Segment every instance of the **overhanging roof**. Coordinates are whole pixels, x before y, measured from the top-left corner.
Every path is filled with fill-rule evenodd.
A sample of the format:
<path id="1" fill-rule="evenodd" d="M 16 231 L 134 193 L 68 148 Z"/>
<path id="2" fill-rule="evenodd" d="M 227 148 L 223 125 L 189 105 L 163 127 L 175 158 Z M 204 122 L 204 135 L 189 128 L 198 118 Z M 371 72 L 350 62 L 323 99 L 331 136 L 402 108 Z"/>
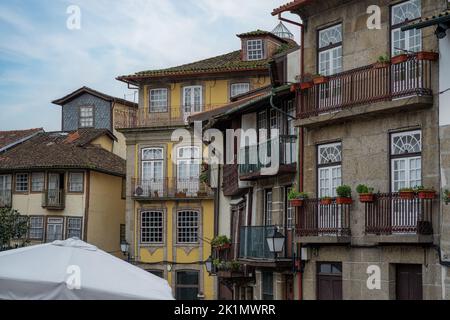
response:
<path id="1" fill-rule="evenodd" d="M 420 29 L 431 26 L 441 24 L 445 24 L 450 23 L 450 10 L 446 10 L 436 15 L 430 16 L 419 20 L 406 26 L 401 28 L 402 31 L 405 31 L 413 29 Z"/>
<path id="2" fill-rule="evenodd" d="M 303 5 L 307 4 L 312 2 L 314 0 L 294 0 L 279 7 L 273 10 L 272 13 L 273 16 L 285 12 L 289 11 L 293 11 L 297 9 Z"/>

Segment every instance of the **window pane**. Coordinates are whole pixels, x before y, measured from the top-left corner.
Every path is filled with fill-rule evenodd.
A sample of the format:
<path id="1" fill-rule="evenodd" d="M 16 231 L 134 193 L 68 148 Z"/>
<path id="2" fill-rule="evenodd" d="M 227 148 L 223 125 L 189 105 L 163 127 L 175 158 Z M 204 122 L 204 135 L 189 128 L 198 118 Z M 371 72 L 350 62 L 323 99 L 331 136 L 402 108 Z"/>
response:
<path id="1" fill-rule="evenodd" d="M 180 272 L 177 272 L 177 284 L 188 285 L 198 285 L 199 281 L 199 276 L 197 271 L 184 271 Z"/>
<path id="2" fill-rule="evenodd" d="M 421 17 L 421 0 L 410 0 L 394 6 L 392 8 L 392 25 L 395 25 L 407 22 L 408 21 L 416 19 Z"/>
<path id="3" fill-rule="evenodd" d="M 80 126 L 83 127 L 93 127 L 94 123 L 94 116 L 93 107 L 91 106 L 80 107 Z"/>
<path id="4" fill-rule="evenodd" d="M 44 190 L 44 173 L 32 173 L 32 191 L 35 192 L 40 192 Z"/>
<path id="5" fill-rule="evenodd" d="M 319 163 L 317 164 L 321 165 L 324 164 L 337 163 L 342 161 L 342 147 L 341 143 L 334 143 L 336 144 L 323 145 L 319 146 Z"/>
<path id="6" fill-rule="evenodd" d="M 69 176 L 69 191 L 72 192 L 82 192 L 83 190 L 83 182 L 84 174 L 82 173 L 70 173 Z"/>
<path id="7" fill-rule="evenodd" d="M 247 59 L 250 60 L 259 60 L 263 59 L 264 56 L 263 51 L 263 40 L 259 39 L 255 40 L 247 40 Z"/>
<path id="8" fill-rule="evenodd" d="M 238 95 L 243 94 L 249 91 L 250 89 L 250 84 L 248 83 L 236 83 L 231 85 L 231 97 L 234 97 Z"/>
<path id="9" fill-rule="evenodd" d="M 82 235 L 81 233 L 82 229 L 82 218 L 68 218 L 67 225 L 67 238 L 76 238 L 81 239 Z"/>
<path id="10" fill-rule="evenodd" d="M 167 111 L 168 101 L 168 90 L 164 88 L 160 88 L 162 89 L 151 89 L 150 92 L 150 112 L 165 112 Z"/>
<path id="11" fill-rule="evenodd" d="M 30 219 L 30 224 L 29 235 L 30 239 L 35 240 L 42 240 L 43 238 L 44 224 L 44 218 L 42 217 L 35 217 L 31 216 Z"/>
<path id="12" fill-rule="evenodd" d="M 163 211 L 149 211 L 147 212 L 141 212 L 141 243 L 163 243 Z"/>
<path id="13" fill-rule="evenodd" d="M 177 243 L 198 243 L 199 214 L 198 211 L 181 211 L 177 213 Z"/>
<path id="14" fill-rule="evenodd" d="M 342 25 L 340 24 L 335 26 L 319 31 L 319 48 L 323 48 L 328 46 L 342 42 Z"/>
<path id="15" fill-rule="evenodd" d="M 28 174 L 17 174 L 16 177 L 16 191 L 19 192 L 27 192 L 28 190 L 28 181 L 29 179 Z"/>

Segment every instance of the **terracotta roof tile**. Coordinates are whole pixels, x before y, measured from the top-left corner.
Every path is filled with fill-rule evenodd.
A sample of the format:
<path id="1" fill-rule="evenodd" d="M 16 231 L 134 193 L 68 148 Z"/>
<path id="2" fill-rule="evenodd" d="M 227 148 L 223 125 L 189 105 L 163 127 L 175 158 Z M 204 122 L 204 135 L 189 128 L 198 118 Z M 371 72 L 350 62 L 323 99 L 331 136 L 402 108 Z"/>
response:
<path id="1" fill-rule="evenodd" d="M 20 141 L 27 138 L 32 136 L 39 132 L 43 131 L 43 128 L 34 128 L 32 129 L 23 130 L 5 131 L 0 131 L 0 150 Z"/>

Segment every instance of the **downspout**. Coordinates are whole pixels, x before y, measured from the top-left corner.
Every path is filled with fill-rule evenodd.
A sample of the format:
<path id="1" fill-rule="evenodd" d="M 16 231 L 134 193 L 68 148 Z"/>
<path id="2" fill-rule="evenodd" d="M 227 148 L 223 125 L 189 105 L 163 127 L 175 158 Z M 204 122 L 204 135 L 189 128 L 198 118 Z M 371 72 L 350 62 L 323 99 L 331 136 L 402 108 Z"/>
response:
<path id="1" fill-rule="evenodd" d="M 304 192 L 304 184 L 303 179 L 304 173 L 303 169 L 304 147 L 304 132 L 303 127 L 299 127 L 299 155 L 298 172 L 298 176 L 299 192 Z M 280 12 L 277 18 L 281 21 L 295 25 L 300 27 L 300 33 L 301 31 L 300 40 L 300 81 L 302 81 L 304 77 L 304 33 L 305 25 L 282 17 Z M 304 272 L 300 271 L 297 276 L 298 282 L 298 299 L 303 301 L 302 278 Z M 303 99 L 299 98 L 300 93 L 297 96 L 299 100 L 298 103 L 299 109 L 302 110 L 304 105 L 302 105 Z M 299 257 L 298 265 L 298 270 L 302 270 L 303 268 L 300 256 L 299 258 L 300 252 L 296 255 Z M 302 244 L 300 244 L 296 250 L 300 250 Z"/>

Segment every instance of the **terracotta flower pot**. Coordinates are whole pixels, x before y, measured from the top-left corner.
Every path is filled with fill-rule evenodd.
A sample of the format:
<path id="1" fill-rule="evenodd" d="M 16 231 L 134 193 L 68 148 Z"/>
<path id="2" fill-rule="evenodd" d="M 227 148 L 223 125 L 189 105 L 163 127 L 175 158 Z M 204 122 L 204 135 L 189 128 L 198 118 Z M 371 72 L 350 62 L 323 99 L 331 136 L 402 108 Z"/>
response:
<path id="1" fill-rule="evenodd" d="M 422 60 L 437 61 L 439 57 L 439 54 L 434 52 L 426 52 L 422 51 L 424 52 L 418 52 L 416 55 L 417 60 Z"/>
<path id="2" fill-rule="evenodd" d="M 398 55 L 392 58 L 391 61 L 392 64 L 398 64 L 406 62 L 408 59 L 408 55 L 406 54 L 402 54 Z"/>
<path id="3" fill-rule="evenodd" d="M 321 85 L 319 84 L 327 83 L 328 82 L 328 78 L 324 76 L 320 76 L 313 78 L 313 83 L 316 85 Z"/>
<path id="4" fill-rule="evenodd" d="M 313 82 L 304 82 L 300 84 L 301 91 L 302 90 L 306 90 L 312 88 L 314 84 Z"/>
<path id="5" fill-rule="evenodd" d="M 360 194 L 359 196 L 360 198 L 360 202 L 365 203 L 370 203 L 374 202 L 375 198 L 374 194 Z"/>
<path id="6" fill-rule="evenodd" d="M 231 244 L 229 243 L 227 243 L 222 245 L 218 248 L 221 250 L 226 250 L 230 248 L 231 248 Z"/>
<path id="7" fill-rule="evenodd" d="M 331 205 L 332 203 L 332 199 L 321 199 L 320 202 L 321 205 Z"/>
<path id="8" fill-rule="evenodd" d="M 390 62 L 378 62 L 374 64 L 373 67 L 374 69 L 378 69 L 387 68 L 390 66 Z"/>
<path id="9" fill-rule="evenodd" d="M 304 203 L 304 200 L 302 199 L 292 199 L 294 200 L 290 200 L 291 206 L 296 207 L 302 207 Z"/>
<path id="10" fill-rule="evenodd" d="M 405 200 L 409 200 L 414 199 L 415 195 L 416 194 L 412 191 L 403 191 L 399 193 L 400 198 Z"/>
<path id="11" fill-rule="evenodd" d="M 419 199 L 434 199 L 436 194 L 436 192 L 434 191 L 429 190 L 425 191 L 419 191 L 418 194 Z"/>
<path id="12" fill-rule="evenodd" d="M 352 198 L 341 197 L 337 197 L 336 199 L 336 203 L 339 204 L 352 204 L 353 202 Z"/>

